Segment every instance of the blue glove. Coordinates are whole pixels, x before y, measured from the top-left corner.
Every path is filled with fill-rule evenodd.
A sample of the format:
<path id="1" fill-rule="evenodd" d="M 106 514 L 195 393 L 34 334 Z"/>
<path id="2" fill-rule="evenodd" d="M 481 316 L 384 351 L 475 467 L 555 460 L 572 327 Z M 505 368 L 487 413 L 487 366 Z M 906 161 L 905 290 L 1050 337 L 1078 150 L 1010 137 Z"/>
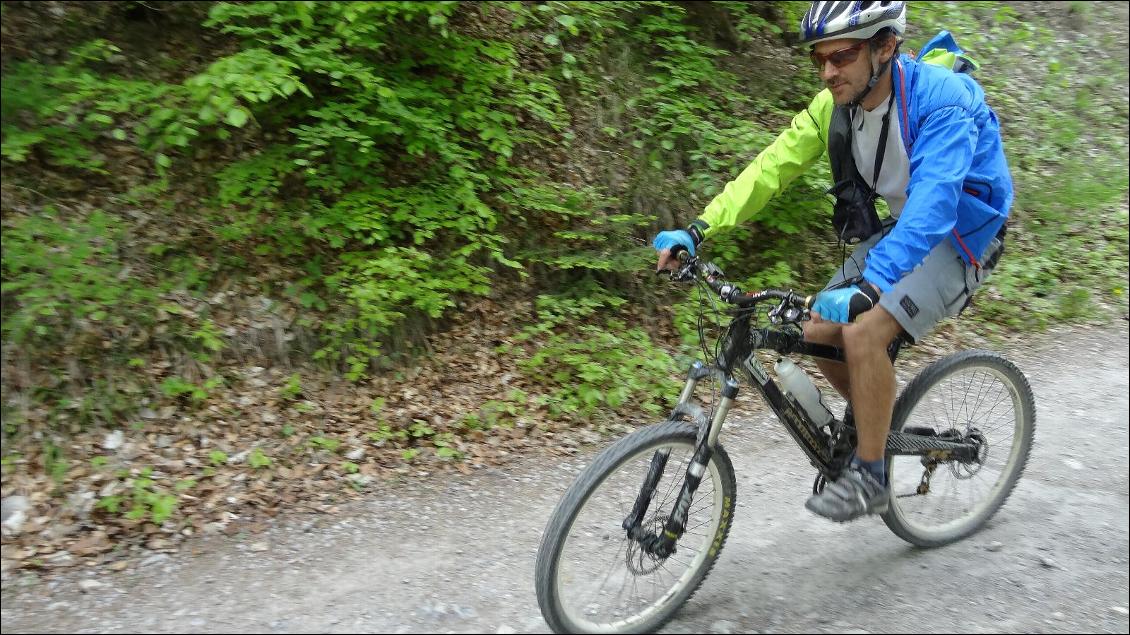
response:
<path id="1" fill-rule="evenodd" d="M 658 251 L 670 249 L 674 252 L 674 247 L 680 247 L 685 248 L 693 257 L 695 254 L 695 246 L 694 241 L 690 233 L 685 230 L 671 230 L 661 232 L 654 238 L 653 243 L 654 248 Z"/>
<path id="2" fill-rule="evenodd" d="M 870 285 L 865 283 L 862 288 L 856 285 L 840 289 L 822 292 L 818 294 L 810 311 L 817 313 L 824 319 L 832 322 L 843 323 L 849 323 L 859 315 L 873 308 L 878 302 L 879 296 Z"/>

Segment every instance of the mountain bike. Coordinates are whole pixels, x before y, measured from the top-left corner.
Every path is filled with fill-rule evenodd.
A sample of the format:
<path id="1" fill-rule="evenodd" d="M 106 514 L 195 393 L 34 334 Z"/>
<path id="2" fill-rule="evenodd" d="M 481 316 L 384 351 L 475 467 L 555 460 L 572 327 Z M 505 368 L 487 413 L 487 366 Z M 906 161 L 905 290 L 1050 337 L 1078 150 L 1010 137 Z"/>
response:
<path id="1" fill-rule="evenodd" d="M 736 484 L 733 465 L 718 439 L 743 379 L 762 397 L 817 470 L 812 490 L 816 494 L 848 467 L 857 441 L 850 409 L 821 426 L 772 376 L 757 355 L 804 356 L 844 361 L 842 348 L 804 342 L 801 324 L 809 318 L 810 299 L 787 290 L 770 289 L 748 294 L 726 280 L 719 266 L 686 254 L 671 279 L 696 284 L 721 318 L 709 338 L 700 302 L 698 336 L 708 362 L 693 362 L 678 402 L 666 420 L 634 431 L 601 452 L 576 478 L 551 514 L 540 545 L 535 568 L 536 593 L 543 616 L 554 632 L 601 633 L 653 632 L 670 620 L 703 583 L 725 543 L 734 519 Z M 1015 365 L 995 352 L 968 349 L 935 361 L 905 385 L 896 402 L 885 454 L 892 501 L 881 519 L 899 537 L 920 547 L 935 547 L 958 541 L 981 528 L 1005 502 L 1023 471 L 1029 455 L 1035 427 L 1034 397 L 1027 379 Z M 896 338 L 887 351 L 894 362 L 906 340 Z M 696 387 L 705 380 L 715 387 L 708 396 L 696 397 Z M 759 326 L 764 311 L 770 325 Z"/>

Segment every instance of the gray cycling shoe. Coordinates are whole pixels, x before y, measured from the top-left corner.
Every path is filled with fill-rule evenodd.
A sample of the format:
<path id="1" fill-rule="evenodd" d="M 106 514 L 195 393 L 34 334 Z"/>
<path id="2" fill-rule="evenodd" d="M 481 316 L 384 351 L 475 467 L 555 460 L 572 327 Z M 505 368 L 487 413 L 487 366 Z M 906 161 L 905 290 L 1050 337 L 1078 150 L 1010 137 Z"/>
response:
<path id="1" fill-rule="evenodd" d="M 837 522 L 846 522 L 867 514 L 879 514 L 887 511 L 890 499 L 889 489 L 881 484 L 864 468 L 857 466 L 852 466 L 840 476 L 838 480 L 826 486 L 820 494 L 811 496 L 805 503 L 806 508 L 819 515 Z"/>

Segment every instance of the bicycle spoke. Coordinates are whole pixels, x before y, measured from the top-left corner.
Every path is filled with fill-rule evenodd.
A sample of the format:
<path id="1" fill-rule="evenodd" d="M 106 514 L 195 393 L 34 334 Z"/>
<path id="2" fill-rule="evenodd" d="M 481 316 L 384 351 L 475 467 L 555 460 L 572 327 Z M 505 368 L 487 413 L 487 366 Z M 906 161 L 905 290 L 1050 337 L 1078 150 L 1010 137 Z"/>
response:
<path id="1" fill-rule="evenodd" d="M 561 550 L 556 581 L 557 595 L 562 609 L 572 622 L 586 625 L 583 630 L 611 630 L 624 629 L 667 605 L 685 589 L 706 558 L 713 557 L 708 548 L 720 518 L 721 480 L 712 460 L 688 508 L 684 532 L 677 542 L 675 552 L 664 559 L 648 554 L 638 543 L 627 538 L 620 524 L 632 511 L 656 450 L 667 447 L 671 450 L 651 501 L 642 520 L 641 530 L 660 536 L 681 492 L 694 447 L 689 441 L 641 449 L 602 481 L 578 511 L 566 536 Z"/>
<path id="2" fill-rule="evenodd" d="M 976 460 L 938 462 L 930 478 L 926 495 L 918 494 L 917 488 L 926 470 L 921 457 L 891 456 L 892 509 L 885 518 L 904 539 L 910 534 L 925 542 L 920 544 L 943 544 L 953 536 L 960 537 L 974 530 L 996 510 L 1007 495 L 1024 462 L 1017 457 L 1019 442 L 1031 435 L 1030 413 L 1020 407 L 1030 390 L 1019 373 L 993 355 L 979 352 L 954 359 L 947 372 L 940 372 L 917 389 L 914 406 L 901 422 L 904 427 L 930 426 L 937 434 L 954 434 L 977 447 Z"/>

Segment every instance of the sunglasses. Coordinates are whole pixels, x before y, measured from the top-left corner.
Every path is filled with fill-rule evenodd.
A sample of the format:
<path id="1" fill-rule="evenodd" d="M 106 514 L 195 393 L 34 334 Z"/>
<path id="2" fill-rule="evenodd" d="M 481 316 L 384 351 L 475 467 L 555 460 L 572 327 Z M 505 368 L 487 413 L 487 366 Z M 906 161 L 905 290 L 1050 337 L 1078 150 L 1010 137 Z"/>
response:
<path id="1" fill-rule="evenodd" d="M 856 61 L 863 46 L 867 44 L 869 40 L 862 40 L 851 46 L 840 49 L 826 55 L 811 51 L 810 56 L 811 60 L 817 70 L 822 72 L 827 62 L 831 62 L 834 67 L 839 68 Z"/>

